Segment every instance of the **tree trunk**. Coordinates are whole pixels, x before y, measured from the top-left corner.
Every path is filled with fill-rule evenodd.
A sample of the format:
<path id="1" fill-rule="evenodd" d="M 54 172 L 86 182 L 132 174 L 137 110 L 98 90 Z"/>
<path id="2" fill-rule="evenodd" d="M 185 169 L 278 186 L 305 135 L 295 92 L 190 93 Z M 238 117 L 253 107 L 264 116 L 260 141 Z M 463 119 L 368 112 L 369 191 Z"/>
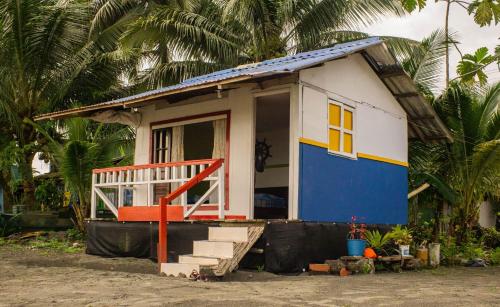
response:
<path id="1" fill-rule="evenodd" d="M 20 169 L 22 181 L 23 196 L 22 199 L 22 205 L 24 205 L 26 211 L 34 211 L 36 203 L 35 196 L 35 187 L 32 167 L 32 163 L 35 153 L 29 152 L 24 154 L 23 161 L 21 162 L 25 165 L 19 165 Z"/>
<path id="2" fill-rule="evenodd" d="M 445 23 L 445 29 L 446 43 L 445 64 L 445 86 L 447 89 L 449 85 L 450 75 L 450 71 L 449 50 L 449 43 L 450 45 L 449 36 L 449 15 L 451 3 L 450 0 L 446 0 L 446 4 Z"/>

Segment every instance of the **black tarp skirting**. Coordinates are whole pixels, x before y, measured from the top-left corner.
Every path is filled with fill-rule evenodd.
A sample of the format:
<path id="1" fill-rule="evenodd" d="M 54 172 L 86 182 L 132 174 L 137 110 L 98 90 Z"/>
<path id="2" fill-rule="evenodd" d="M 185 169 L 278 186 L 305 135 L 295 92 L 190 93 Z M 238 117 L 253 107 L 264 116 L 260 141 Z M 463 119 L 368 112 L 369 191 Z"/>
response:
<path id="1" fill-rule="evenodd" d="M 263 265 L 266 271 L 276 273 L 287 273 L 300 272 L 307 269 L 309 263 L 320 263 L 327 259 L 336 259 L 346 254 L 346 239 L 349 228 L 348 224 L 332 223 L 269 221 L 266 225 L 263 236 L 258 240 L 254 247 L 264 250 L 264 254 L 248 253 L 240 264 L 241 268 L 256 268 Z M 141 222 L 120 223 L 111 221 L 90 221 L 87 225 L 87 247 L 86 252 L 89 254 L 110 257 L 131 257 L 157 259 L 158 228 L 157 223 Z M 179 255 L 192 253 L 193 240 L 208 240 L 208 226 L 218 226 L 218 222 L 196 222 L 190 223 L 182 222 L 180 223 L 169 223 L 167 242 L 169 262 L 177 262 Z M 369 225 L 368 228 L 377 228 L 384 232 L 392 226 L 386 225 Z"/>

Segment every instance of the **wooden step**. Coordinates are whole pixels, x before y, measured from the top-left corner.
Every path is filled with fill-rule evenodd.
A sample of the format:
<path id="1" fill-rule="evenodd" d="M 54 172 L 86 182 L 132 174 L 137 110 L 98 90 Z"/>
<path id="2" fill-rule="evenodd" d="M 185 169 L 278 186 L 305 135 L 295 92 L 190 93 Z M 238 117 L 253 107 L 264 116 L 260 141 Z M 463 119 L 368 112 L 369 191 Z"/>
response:
<path id="1" fill-rule="evenodd" d="M 234 242 L 230 241 L 215 241 L 204 240 L 200 241 L 193 241 L 193 256 L 212 257 L 225 259 L 223 258 L 232 258 L 234 255 Z"/>
<path id="2" fill-rule="evenodd" d="M 219 263 L 219 258 L 213 257 L 200 256 L 188 255 L 180 255 L 179 258 L 179 263 L 192 264 L 206 265 L 211 266 L 220 264 Z"/>
<path id="3" fill-rule="evenodd" d="M 222 241 L 243 242 L 248 242 L 248 227 L 209 227 L 209 232 L 208 241 Z"/>

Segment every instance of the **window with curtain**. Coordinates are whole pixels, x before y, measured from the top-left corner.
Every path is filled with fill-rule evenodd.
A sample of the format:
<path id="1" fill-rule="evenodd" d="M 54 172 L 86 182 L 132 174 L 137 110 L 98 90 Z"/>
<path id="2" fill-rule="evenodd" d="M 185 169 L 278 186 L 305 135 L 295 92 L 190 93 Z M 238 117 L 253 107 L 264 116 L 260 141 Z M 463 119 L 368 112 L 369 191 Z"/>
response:
<path id="1" fill-rule="evenodd" d="M 170 161 L 171 133 L 171 128 L 162 128 L 158 129 L 152 129 L 152 163 L 162 163 Z"/>
<path id="2" fill-rule="evenodd" d="M 345 104 L 330 100 L 328 104 L 328 121 L 329 125 L 328 134 L 328 149 L 330 153 L 342 155 L 350 157 L 355 157 L 355 108 L 352 107 Z"/>

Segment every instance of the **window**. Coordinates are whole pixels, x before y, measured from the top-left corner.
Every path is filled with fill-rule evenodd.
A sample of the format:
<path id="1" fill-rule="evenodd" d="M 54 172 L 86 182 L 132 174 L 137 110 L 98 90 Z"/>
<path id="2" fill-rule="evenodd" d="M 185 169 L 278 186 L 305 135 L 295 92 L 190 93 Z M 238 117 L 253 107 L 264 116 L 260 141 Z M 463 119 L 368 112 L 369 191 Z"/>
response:
<path id="1" fill-rule="evenodd" d="M 328 106 L 328 121 L 329 125 L 328 134 L 328 148 L 329 152 L 351 157 L 355 157 L 355 109 L 347 105 L 330 100 Z"/>
<path id="2" fill-rule="evenodd" d="M 171 128 L 162 128 L 158 129 L 153 129 L 152 132 L 153 143 L 152 154 L 152 163 L 164 163 L 170 161 L 170 151 L 169 153 L 171 134 Z"/>

